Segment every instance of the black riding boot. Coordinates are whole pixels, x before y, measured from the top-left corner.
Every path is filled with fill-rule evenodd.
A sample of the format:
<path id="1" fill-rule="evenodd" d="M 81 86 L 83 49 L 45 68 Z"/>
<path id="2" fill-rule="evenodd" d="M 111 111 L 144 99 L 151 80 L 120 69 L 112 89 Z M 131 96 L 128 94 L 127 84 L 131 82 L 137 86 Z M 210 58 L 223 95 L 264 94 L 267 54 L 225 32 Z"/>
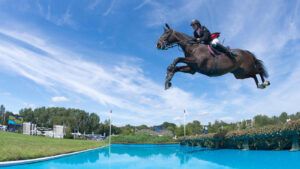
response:
<path id="1" fill-rule="evenodd" d="M 230 50 L 222 45 L 218 43 L 216 47 L 217 47 L 217 49 L 226 54 L 232 61 L 236 61 L 234 54 L 230 52 Z"/>

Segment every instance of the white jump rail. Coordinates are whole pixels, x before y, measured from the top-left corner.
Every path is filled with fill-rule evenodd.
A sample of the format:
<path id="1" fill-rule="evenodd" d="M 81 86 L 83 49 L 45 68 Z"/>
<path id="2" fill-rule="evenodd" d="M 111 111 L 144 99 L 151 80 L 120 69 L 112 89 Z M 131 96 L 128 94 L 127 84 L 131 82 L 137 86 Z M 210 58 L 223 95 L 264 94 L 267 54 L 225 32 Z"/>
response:
<path id="1" fill-rule="evenodd" d="M 44 161 L 55 159 L 68 156 L 77 154 L 90 151 L 99 149 L 109 146 L 107 145 L 105 146 L 98 147 L 96 148 L 90 149 L 79 151 L 74 152 L 70 153 L 61 154 L 52 156 L 44 157 L 32 159 L 22 160 L 10 161 L 0 162 L 0 167 L 7 166 L 11 166 L 25 164 L 34 163 Z"/>

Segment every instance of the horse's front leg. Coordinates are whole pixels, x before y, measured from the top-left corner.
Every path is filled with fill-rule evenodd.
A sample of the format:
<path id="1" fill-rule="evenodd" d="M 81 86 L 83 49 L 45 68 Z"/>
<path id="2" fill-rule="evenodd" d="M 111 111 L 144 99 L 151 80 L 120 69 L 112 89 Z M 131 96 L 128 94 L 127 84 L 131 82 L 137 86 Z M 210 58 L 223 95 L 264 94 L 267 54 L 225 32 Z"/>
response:
<path id="1" fill-rule="evenodd" d="M 168 67 L 167 73 L 165 81 L 165 90 L 169 89 L 172 85 L 171 81 L 175 73 L 174 69 L 172 70 L 168 69 L 170 68 Z"/>
<path id="2" fill-rule="evenodd" d="M 174 59 L 173 63 L 168 67 L 168 71 L 174 71 L 175 68 L 178 63 L 192 64 L 195 63 L 195 58 L 193 57 L 176 57 L 178 58 Z"/>
<path id="3" fill-rule="evenodd" d="M 178 66 L 180 67 L 175 67 L 173 71 L 168 71 L 166 78 L 165 85 L 165 90 L 169 89 L 172 85 L 171 81 L 173 77 L 176 72 L 180 72 L 193 74 L 196 72 L 189 66 Z"/>
<path id="4" fill-rule="evenodd" d="M 168 66 L 168 71 L 172 72 L 170 71 L 174 71 L 175 68 L 178 63 L 185 62 L 183 61 L 187 58 L 182 57 L 178 57 L 175 59 L 173 60 L 175 61 L 171 62 L 173 63 Z"/>

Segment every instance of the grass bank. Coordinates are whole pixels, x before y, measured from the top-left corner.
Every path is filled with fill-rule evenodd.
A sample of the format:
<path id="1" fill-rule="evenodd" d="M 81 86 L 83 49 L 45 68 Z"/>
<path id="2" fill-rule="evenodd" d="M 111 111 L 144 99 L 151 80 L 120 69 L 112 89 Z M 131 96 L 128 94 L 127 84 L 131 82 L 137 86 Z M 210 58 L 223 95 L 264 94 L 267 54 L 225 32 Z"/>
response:
<path id="1" fill-rule="evenodd" d="M 19 160 L 30 159 L 55 155 L 73 152 L 83 150 L 104 146 L 107 143 L 101 142 L 82 140 L 60 139 L 49 138 L 45 137 L 37 136 L 30 136 L 21 134 L 5 132 L 0 132 L 0 161 L 6 161 Z"/>
<path id="2" fill-rule="evenodd" d="M 127 144 L 169 144 L 176 143 L 178 142 L 171 137 L 169 136 L 156 136 L 145 134 L 133 134 L 131 135 L 124 135 L 112 136 L 112 143 Z"/>

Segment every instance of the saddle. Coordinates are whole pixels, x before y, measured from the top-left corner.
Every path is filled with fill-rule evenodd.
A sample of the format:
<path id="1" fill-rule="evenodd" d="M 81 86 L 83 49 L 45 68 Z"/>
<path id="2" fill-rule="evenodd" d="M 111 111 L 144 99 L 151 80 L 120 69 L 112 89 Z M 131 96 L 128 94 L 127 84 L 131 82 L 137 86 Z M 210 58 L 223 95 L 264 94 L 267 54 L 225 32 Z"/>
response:
<path id="1" fill-rule="evenodd" d="M 223 54 L 221 52 L 216 49 L 210 44 L 208 45 L 207 46 L 209 51 L 211 55 L 215 56 L 218 55 Z"/>
<path id="2" fill-rule="evenodd" d="M 218 42 L 220 41 L 217 39 L 220 35 L 220 33 L 218 32 L 214 33 L 212 33 L 211 36 L 211 42 L 208 46 L 208 49 L 211 55 L 212 54 L 214 56 L 219 55 L 223 53 L 227 55 L 232 58 L 234 57 L 234 54 L 231 49 L 230 50 L 228 46 L 227 48 Z"/>

